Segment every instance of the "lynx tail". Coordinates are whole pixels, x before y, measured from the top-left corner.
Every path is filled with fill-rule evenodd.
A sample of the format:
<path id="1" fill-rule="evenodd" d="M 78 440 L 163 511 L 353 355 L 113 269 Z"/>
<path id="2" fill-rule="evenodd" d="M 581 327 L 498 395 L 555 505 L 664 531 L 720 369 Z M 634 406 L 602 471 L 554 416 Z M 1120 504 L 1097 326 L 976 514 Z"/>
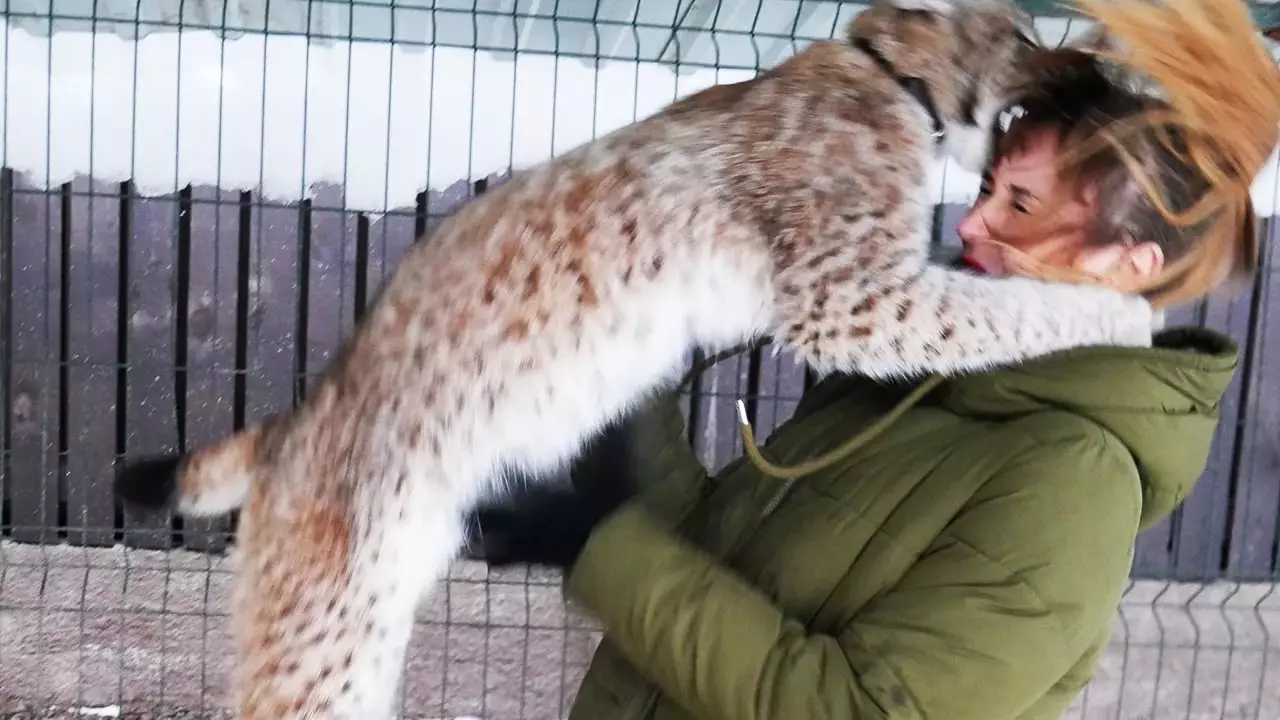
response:
<path id="1" fill-rule="evenodd" d="M 256 475 L 261 429 L 253 427 L 220 442 L 189 454 L 173 454 L 144 458 L 123 466 L 117 474 L 114 483 L 114 492 L 128 508 L 145 512 L 161 512 L 175 510 L 185 515 L 204 516 L 224 514 L 239 507 L 246 497 Z"/>

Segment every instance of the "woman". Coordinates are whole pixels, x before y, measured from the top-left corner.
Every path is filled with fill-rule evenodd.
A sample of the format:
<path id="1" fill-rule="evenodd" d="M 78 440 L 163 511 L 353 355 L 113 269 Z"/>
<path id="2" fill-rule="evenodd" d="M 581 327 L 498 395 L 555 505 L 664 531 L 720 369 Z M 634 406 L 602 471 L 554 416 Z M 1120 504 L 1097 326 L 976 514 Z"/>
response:
<path id="1" fill-rule="evenodd" d="M 1013 367 L 947 380 L 913 406 L 902 403 L 915 382 L 898 386 L 836 375 L 817 384 L 761 451 L 773 461 L 792 465 L 861 437 L 867 442 L 828 467 L 790 482 L 775 480 L 744 459 L 710 478 L 685 442 L 675 395 L 658 399 L 609 433 L 577 470 L 579 494 L 540 491 L 517 512 L 488 509 L 479 515 L 483 553 L 491 563 L 536 562 L 565 568 L 567 593 L 604 624 L 605 636 L 576 699 L 572 720 L 693 718 L 735 720 L 839 718 L 1057 718 L 1087 684 L 1110 634 L 1138 533 L 1171 512 L 1191 490 L 1206 463 L 1221 396 L 1238 363 L 1231 339 L 1205 329 L 1161 331 L 1151 349 L 1082 348 Z M 1105 283 L 1165 306 L 1199 297 L 1225 281 L 1252 278 L 1259 258 L 1247 188 L 1276 141 L 1280 99 L 1274 64 L 1249 43 L 1252 28 L 1243 6 L 1173 1 L 1091 10 L 1126 46 L 1126 63 L 1160 82 L 1169 94 L 1168 105 L 1122 88 L 1092 57 L 1077 50 L 1054 51 L 1063 72 L 1022 104 L 1024 113 L 1007 131 L 978 199 L 959 227 L 967 264 L 976 272 Z M 896 408 L 906 412 L 869 435 L 867 426 Z M 1173 113 L 1175 131 L 1165 132 L 1151 111 Z M 630 486 L 645 488 L 627 501 Z"/>

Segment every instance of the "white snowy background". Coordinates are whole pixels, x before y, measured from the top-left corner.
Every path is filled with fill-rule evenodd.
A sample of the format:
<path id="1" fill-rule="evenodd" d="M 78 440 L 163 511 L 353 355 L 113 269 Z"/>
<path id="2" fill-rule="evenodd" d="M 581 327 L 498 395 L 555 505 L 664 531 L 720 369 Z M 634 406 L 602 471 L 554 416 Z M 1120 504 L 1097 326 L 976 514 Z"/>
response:
<path id="1" fill-rule="evenodd" d="M 245 1 L 226 6 L 194 0 L 166 11 L 161 0 L 93 5 L 62 3 L 54 33 L 47 32 L 49 0 L 10 0 L 10 16 L 0 37 L 1 99 L 0 160 L 37 186 L 54 185 L 84 174 L 105 182 L 133 179 L 143 194 L 171 193 L 189 183 L 233 190 L 260 190 L 269 200 L 296 201 L 321 185 L 344 185 L 346 208 L 376 213 L 413 205 L 416 193 L 536 163 L 655 111 L 674 100 L 710 85 L 747 78 L 816 38 L 836 35 L 861 5 L 775 0 L 664 3 L 640 0 L 556 2 L 557 15 L 537 0 L 489 2 L 490 14 L 395 5 L 278 0 L 274 6 Z M 934 166 L 932 192 L 935 202 L 968 203 L 977 191 L 977 178 L 944 161 Z M 1275 154 L 1253 188 L 1259 215 L 1274 215 L 1279 193 Z M 1048 43 L 1086 31 L 1086 22 L 1041 17 L 1038 28 Z M 180 31 L 147 23 L 180 19 L 191 26 Z M 68 21 L 76 8 L 101 22 Z M 604 59 L 553 56 L 554 48 Z M 675 18 L 684 29 L 673 37 L 668 27 Z M 294 34 L 262 33 L 278 25 Z M 564 19 L 576 7 L 582 20 Z"/>

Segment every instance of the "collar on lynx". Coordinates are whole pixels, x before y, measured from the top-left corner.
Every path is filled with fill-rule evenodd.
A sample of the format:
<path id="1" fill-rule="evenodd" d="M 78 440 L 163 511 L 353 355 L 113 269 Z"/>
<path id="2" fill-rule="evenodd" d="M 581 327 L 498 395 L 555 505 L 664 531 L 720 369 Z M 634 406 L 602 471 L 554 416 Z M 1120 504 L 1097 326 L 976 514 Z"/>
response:
<path id="1" fill-rule="evenodd" d="M 866 38 L 860 37 L 853 41 L 854 46 L 869 56 L 873 61 L 898 82 L 901 87 L 921 104 L 931 119 L 932 127 L 932 133 L 935 143 L 941 143 L 945 135 L 945 129 L 930 91 L 926 83 L 921 78 L 914 76 L 905 76 L 897 72 L 893 65 L 884 55 L 874 48 Z"/>

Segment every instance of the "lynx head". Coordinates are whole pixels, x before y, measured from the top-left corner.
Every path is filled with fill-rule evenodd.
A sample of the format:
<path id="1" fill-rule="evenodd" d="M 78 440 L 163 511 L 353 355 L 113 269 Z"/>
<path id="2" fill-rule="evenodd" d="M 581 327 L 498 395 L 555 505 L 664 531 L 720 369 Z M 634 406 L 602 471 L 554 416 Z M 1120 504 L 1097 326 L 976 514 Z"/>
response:
<path id="1" fill-rule="evenodd" d="M 1034 79 L 1026 63 L 1039 44 L 1031 16 L 1008 0 L 874 0 L 870 8 L 856 15 L 846 33 L 851 43 L 863 42 L 882 55 L 900 78 L 918 78 L 927 89 L 945 134 L 944 148 L 966 171 L 980 173 L 991 155 L 999 116 Z"/>

